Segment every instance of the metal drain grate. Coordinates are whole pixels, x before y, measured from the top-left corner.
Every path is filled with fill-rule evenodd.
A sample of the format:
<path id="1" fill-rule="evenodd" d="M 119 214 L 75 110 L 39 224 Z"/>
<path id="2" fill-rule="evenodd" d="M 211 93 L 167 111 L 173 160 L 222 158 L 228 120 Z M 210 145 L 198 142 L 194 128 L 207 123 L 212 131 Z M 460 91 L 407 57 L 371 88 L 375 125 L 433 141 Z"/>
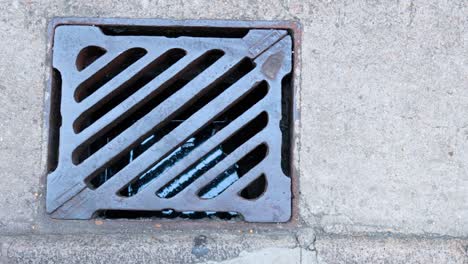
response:
<path id="1" fill-rule="evenodd" d="M 291 84 L 292 58 L 292 39 L 287 30 L 277 29 L 232 28 L 103 25 L 58 25 L 54 30 L 52 54 L 53 58 L 49 139 L 49 173 L 47 177 L 47 211 L 53 218 L 68 219 L 87 219 L 97 216 L 113 218 L 158 217 L 181 217 L 191 219 L 214 216 L 225 219 L 240 216 L 251 222 L 285 222 L 291 218 L 291 203 L 290 154 L 292 88 Z"/>

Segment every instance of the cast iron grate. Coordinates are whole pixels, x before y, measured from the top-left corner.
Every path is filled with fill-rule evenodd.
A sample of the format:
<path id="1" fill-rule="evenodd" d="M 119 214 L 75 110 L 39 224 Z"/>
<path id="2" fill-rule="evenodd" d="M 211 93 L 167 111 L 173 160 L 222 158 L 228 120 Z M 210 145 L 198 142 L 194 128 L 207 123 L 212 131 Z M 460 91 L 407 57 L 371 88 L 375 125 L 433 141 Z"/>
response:
<path id="1" fill-rule="evenodd" d="M 55 218 L 66 219 L 162 217 L 170 218 L 179 217 L 193 219 L 213 216 L 223 219 L 239 217 L 251 222 L 285 222 L 291 218 L 291 204 L 290 153 L 292 90 L 291 82 L 292 60 L 292 36 L 284 29 L 184 27 L 102 25 L 58 25 L 54 30 L 52 54 L 53 74 L 52 78 L 49 141 L 49 173 L 47 177 L 47 212 Z"/>

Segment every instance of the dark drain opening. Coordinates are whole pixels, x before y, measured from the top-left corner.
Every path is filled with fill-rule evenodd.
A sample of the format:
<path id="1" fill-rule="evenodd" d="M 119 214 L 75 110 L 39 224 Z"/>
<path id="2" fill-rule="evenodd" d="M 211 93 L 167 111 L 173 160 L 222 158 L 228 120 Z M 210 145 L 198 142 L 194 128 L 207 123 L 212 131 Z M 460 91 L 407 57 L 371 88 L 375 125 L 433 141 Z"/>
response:
<path id="1" fill-rule="evenodd" d="M 52 72 L 52 77 L 51 86 L 52 86 L 50 98 L 50 105 L 51 109 L 49 115 L 49 135 L 48 158 L 47 169 L 49 172 L 54 171 L 57 167 L 58 163 L 60 132 L 60 128 L 62 124 L 62 119 L 60 107 L 61 103 L 62 84 L 62 80 L 60 72 L 54 68 Z"/>
<path id="2" fill-rule="evenodd" d="M 92 137 L 75 149 L 73 153 L 73 162 L 77 165 L 81 163 L 121 133 L 164 101 L 183 87 L 202 72 L 214 63 L 224 55 L 224 52 L 219 50 L 211 50 L 204 54 L 189 65 L 180 73 L 169 80 L 160 87 L 159 87 L 141 102 L 114 121 L 104 129 Z"/>
<path id="3" fill-rule="evenodd" d="M 87 127 L 106 114 L 114 108 L 143 87 L 186 55 L 185 51 L 181 49 L 171 49 L 154 60 L 139 72 L 99 102 L 97 104 L 81 114 L 74 123 L 74 127 L 75 133 L 79 133 Z"/>
<path id="4" fill-rule="evenodd" d="M 265 111 L 263 112 L 243 127 L 198 161 L 173 180 L 161 188 L 156 193 L 156 195 L 161 198 L 169 198 L 173 197 L 184 189 L 206 172 L 212 168 L 226 157 L 251 138 L 265 128 L 268 122 L 268 116 Z M 216 188 L 214 187 L 210 189 Z"/>
<path id="5" fill-rule="evenodd" d="M 141 36 L 162 36 L 170 38 L 185 37 L 212 38 L 243 38 L 249 32 L 249 28 L 231 28 L 199 27 L 170 27 L 126 26 L 100 26 L 103 33 L 107 35 L 118 36 L 132 36 L 136 35 Z"/>
<path id="6" fill-rule="evenodd" d="M 241 191 L 239 195 L 244 198 L 248 200 L 251 200 L 259 198 L 265 191 L 267 188 L 267 182 L 266 178 L 264 174 L 261 175 L 261 176 L 256 179 L 248 185 Z"/>
<path id="7" fill-rule="evenodd" d="M 253 150 L 246 155 L 233 165 L 227 169 L 199 191 L 198 196 L 204 199 L 211 199 L 217 196 L 226 190 L 226 189 L 243 176 L 254 167 L 258 165 L 265 157 L 267 153 L 267 146 L 264 144 L 258 146 Z M 250 186 L 251 193 L 258 192 L 262 192 L 261 190 L 266 188 L 259 182 Z"/>
<path id="8" fill-rule="evenodd" d="M 98 71 L 93 75 L 83 82 L 76 88 L 75 93 L 75 101 L 80 102 L 92 94 L 109 81 L 127 68 L 145 55 L 146 55 L 147 51 L 142 48 L 133 48 L 125 51 L 114 59 L 104 67 Z"/>
<path id="9" fill-rule="evenodd" d="M 146 137 L 137 142 L 127 151 L 115 160 L 109 165 L 88 177 L 89 184 L 91 188 L 97 188 L 140 155 L 163 137 L 168 134 L 185 120 L 225 90 L 231 85 L 252 70 L 254 66 L 250 59 L 247 58 L 242 60 L 227 73 L 220 78 L 208 88 L 204 95 L 197 98 L 192 102 L 188 104 L 188 108 L 182 109 L 174 116 L 172 120 L 160 126 L 158 126 Z M 128 193 L 133 193 L 146 183 L 147 179 L 150 180 L 160 173 L 161 169 L 165 169 L 166 165 L 154 169 L 149 172 L 145 173 L 141 180 L 137 180 L 136 186 L 130 186 Z M 179 159 L 189 153 L 184 151 L 173 155 L 172 159 Z M 224 120 L 220 119 L 221 122 L 213 122 L 210 128 L 214 129 L 222 124 Z M 198 140 L 205 140 L 208 135 L 204 135 Z M 236 112 L 228 114 L 225 118 L 229 117 L 229 115 L 236 114 Z M 121 195 L 126 196 L 125 191 Z M 186 152 L 182 157 L 183 152 Z M 237 107 L 236 109 L 243 107 Z M 108 138 L 106 141 L 110 141 Z"/>
<path id="10" fill-rule="evenodd" d="M 188 211 L 180 212 L 170 209 L 165 209 L 167 210 L 155 211 L 126 210 L 101 210 L 97 211 L 95 217 L 110 219 L 173 219 L 177 218 L 195 220 L 199 219 L 222 220 L 241 220 L 241 216 L 234 212 L 214 212 Z"/>
<path id="11" fill-rule="evenodd" d="M 193 150 L 232 122 L 249 108 L 262 99 L 266 94 L 268 90 L 268 86 L 266 82 L 262 82 L 256 86 L 239 101 L 230 107 L 222 114 L 215 118 L 212 122 L 205 126 L 199 131 L 188 139 L 180 146 L 145 172 L 135 180 L 126 185 L 118 194 L 122 196 L 132 196 L 139 192 L 146 184 L 168 170 L 185 157 Z M 189 117 L 184 113 L 177 119 L 173 120 L 173 122 L 184 122 L 182 121 Z M 196 103 L 200 108 L 205 105 L 204 100 L 200 103 Z"/>
<path id="12" fill-rule="evenodd" d="M 282 133 L 281 148 L 281 166 L 283 173 L 287 176 L 291 175 L 291 146 L 291 140 L 292 130 L 293 126 L 291 117 L 293 109 L 293 105 L 291 104 L 293 95 L 292 93 L 293 89 L 292 85 L 291 72 L 283 77 L 281 84 L 281 112 L 280 129 Z"/>
<path id="13" fill-rule="evenodd" d="M 76 60 L 76 67 L 78 71 L 81 71 L 87 67 L 100 57 L 104 55 L 106 52 L 106 50 L 100 47 L 96 46 L 90 46 L 83 48 L 79 53 Z"/>

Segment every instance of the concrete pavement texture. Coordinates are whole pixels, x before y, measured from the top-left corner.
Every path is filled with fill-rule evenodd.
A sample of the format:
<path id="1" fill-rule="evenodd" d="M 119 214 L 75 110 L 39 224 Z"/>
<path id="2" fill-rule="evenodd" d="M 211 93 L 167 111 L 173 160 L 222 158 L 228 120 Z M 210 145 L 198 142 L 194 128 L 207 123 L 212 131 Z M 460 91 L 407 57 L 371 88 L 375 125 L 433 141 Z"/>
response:
<path id="1" fill-rule="evenodd" d="M 468 3 L 464 1 L 301 1 L 297 0 L 205 1 L 87 1 L 26 1 L 0 1 L 0 165 L 0 263 L 135 263 L 468 263 Z M 179 229 L 150 221 L 62 221 L 48 219 L 44 206 L 47 142 L 43 124 L 45 86 L 50 62 L 46 60 L 48 22 L 55 17 L 105 17 L 195 19 L 288 20 L 299 21 L 302 31 L 301 64 L 296 76 L 298 80 L 297 109 L 301 115 L 295 125 L 300 134 L 295 163 L 299 173 L 299 223 L 294 227 L 279 225 L 211 228 L 207 225 L 196 225 L 192 228 Z"/>

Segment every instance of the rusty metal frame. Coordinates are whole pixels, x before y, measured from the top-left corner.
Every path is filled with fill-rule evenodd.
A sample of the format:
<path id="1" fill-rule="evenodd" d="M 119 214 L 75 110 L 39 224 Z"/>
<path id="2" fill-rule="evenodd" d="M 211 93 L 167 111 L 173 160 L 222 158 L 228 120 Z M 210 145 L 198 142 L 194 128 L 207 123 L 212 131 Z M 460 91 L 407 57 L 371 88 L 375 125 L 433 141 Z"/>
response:
<path id="1" fill-rule="evenodd" d="M 291 172 L 292 204 L 292 216 L 289 222 L 283 225 L 296 226 L 299 222 L 298 207 L 298 169 L 297 150 L 299 137 L 296 130 L 299 128 L 298 96 L 299 98 L 298 87 L 300 48 L 301 30 L 299 24 L 295 22 L 281 21 L 236 21 L 214 20 L 178 20 L 142 19 L 104 19 L 82 18 L 57 18 L 52 20 L 49 26 L 49 36 L 50 40 L 48 48 L 48 59 L 51 59 L 51 53 L 55 27 L 62 25 L 114 25 L 137 26 L 178 27 L 203 27 L 236 28 L 281 29 L 286 29 L 293 38 L 293 65 L 292 69 L 293 75 L 293 99 L 292 120 L 293 124 L 291 142 L 291 160 L 292 168 Z M 51 85 L 50 77 L 46 89 L 45 116 L 44 121 L 45 135 L 49 134 L 50 101 Z M 193 225 L 193 221 L 182 221 L 188 224 Z M 46 172 L 42 182 L 46 183 Z M 172 223 L 181 221 L 182 220 L 171 220 Z M 204 226 L 204 222 L 195 224 Z M 217 225 L 225 225 L 218 222 Z M 118 222 L 127 221 L 125 220 L 119 220 Z"/>

